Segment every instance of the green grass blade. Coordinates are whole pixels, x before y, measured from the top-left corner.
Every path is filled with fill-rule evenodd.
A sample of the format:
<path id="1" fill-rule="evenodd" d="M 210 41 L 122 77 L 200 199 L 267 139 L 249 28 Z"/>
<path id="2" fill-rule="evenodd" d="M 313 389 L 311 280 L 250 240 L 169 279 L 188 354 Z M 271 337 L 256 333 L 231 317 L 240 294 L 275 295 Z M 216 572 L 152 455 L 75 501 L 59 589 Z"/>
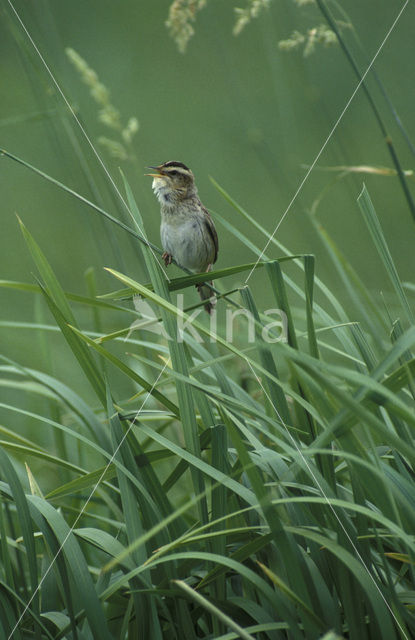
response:
<path id="1" fill-rule="evenodd" d="M 366 74 L 362 75 L 356 62 L 344 38 L 337 22 L 333 17 L 331 11 L 322 0 L 316 0 L 317 5 L 330 27 L 336 35 L 337 39 L 347 58 L 359 82 L 372 110 L 374 117 L 379 126 L 382 138 L 386 144 L 391 157 L 396 169 L 400 182 L 403 191 L 413 218 L 415 221 L 415 204 L 408 186 L 406 177 L 395 149 L 392 138 L 389 134 L 384 123 L 379 110 L 365 79 Z M 394 27 L 397 20 L 401 15 L 408 3 L 401 5 L 401 9 L 393 25 Z M 386 41 L 386 37 L 382 43 L 380 48 L 382 48 Z"/>
<path id="2" fill-rule="evenodd" d="M 371 608 L 373 629 L 376 630 L 376 637 L 386 640 L 391 640 L 397 637 L 392 619 L 388 607 L 388 601 L 382 597 L 382 591 L 378 586 L 376 580 L 371 577 L 361 563 L 350 553 L 330 538 L 319 533 L 299 528 L 289 527 L 293 532 L 303 536 L 307 539 L 315 541 L 329 552 L 337 557 L 344 566 L 353 576 L 361 589 L 362 596 L 366 598 Z"/>
<path id="3" fill-rule="evenodd" d="M 170 411 L 179 418 L 180 415 L 179 408 L 163 394 L 156 389 L 153 384 L 148 381 L 137 373 L 127 365 L 97 342 L 93 340 L 74 327 L 69 327 L 73 332 L 90 347 L 96 351 L 99 355 L 105 358 L 132 380 L 138 384 Z"/>
<path id="4" fill-rule="evenodd" d="M 49 308 L 57 323 L 67 343 L 80 365 L 91 385 L 97 395 L 103 406 L 105 406 L 105 384 L 96 364 L 93 359 L 85 344 L 74 332 L 69 326 L 66 318 L 41 284 L 41 288 Z"/>
<path id="5" fill-rule="evenodd" d="M 305 286 L 306 302 L 307 332 L 310 353 L 313 357 L 318 358 L 319 354 L 313 318 L 313 301 L 314 281 L 315 259 L 313 255 L 306 255 L 304 258 Z"/>
<path id="6" fill-rule="evenodd" d="M 122 306 L 116 305 L 94 297 L 84 296 L 64 291 L 64 295 L 68 301 L 69 300 L 98 309 L 120 311 L 124 313 L 134 313 L 134 311 Z M 28 283 L 9 280 L 0 280 L 0 288 L 13 289 L 17 291 L 27 292 L 41 294 L 41 290 L 39 286 L 35 284 Z M 104 298 L 104 296 L 100 296 L 100 298 Z"/>
<path id="7" fill-rule="evenodd" d="M 192 389 L 187 385 L 177 381 L 177 392 L 184 437 L 188 450 L 200 458 L 201 454 L 198 433 L 198 427 L 195 416 L 194 399 Z M 188 375 L 187 359 L 183 344 L 177 340 L 177 325 L 171 314 L 165 311 L 162 306 L 161 310 L 164 327 L 168 337 L 168 344 L 171 356 L 173 368 L 184 375 Z M 145 247 L 143 251 L 146 264 L 155 292 L 170 304 L 170 297 L 165 276 L 159 264 L 149 249 Z M 196 494 L 204 494 L 204 480 L 197 468 L 192 468 L 192 477 Z M 130 208 L 137 221 L 142 223 L 141 217 L 129 186 L 124 177 L 125 187 Z M 206 522 L 208 518 L 206 501 L 202 500 L 199 504 L 202 519 Z"/>
<path id="8" fill-rule="evenodd" d="M 67 301 L 65 294 L 45 256 L 19 217 L 19 222 L 24 238 L 45 285 L 46 290 L 67 321 L 75 325 L 76 323 L 75 319 Z"/>
<path id="9" fill-rule="evenodd" d="M 206 598 L 198 592 L 193 589 L 182 580 L 174 580 L 173 583 L 177 586 L 198 605 L 204 608 L 215 617 L 231 629 L 237 632 L 238 636 L 244 640 L 255 640 L 253 636 L 248 633 L 230 617 L 222 612 L 218 607 L 213 604 Z"/>
<path id="10" fill-rule="evenodd" d="M 154 245 L 150 245 L 143 237 L 121 221 L 115 218 L 103 209 L 86 198 L 68 187 L 67 186 L 18 157 L 3 149 L 0 149 L 0 156 L 2 155 L 22 165 L 43 178 L 82 202 L 97 212 L 135 237 L 140 242 L 151 247 L 155 252 L 161 254 L 162 252 L 159 248 Z"/>
<path id="11" fill-rule="evenodd" d="M 26 550 L 26 558 L 29 571 L 31 590 L 34 597 L 32 601 L 31 606 L 35 615 L 40 615 L 39 595 L 35 595 L 38 582 L 38 573 L 34 535 L 28 504 L 24 491 L 18 476 L 6 453 L 0 447 L 0 465 L 2 469 L 2 475 L 8 482 L 16 507 L 19 524 Z"/>
<path id="12" fill-rule="evenodd" d="M 30 496 L 31 509 L 36 511 L 43 516 L 48 523 L 62 549 L 62 553 L 66 561 L 75 585 L 76 590 L 80 598 L 91 628 L 92 633 L 97 637 L 109 640 L 113 640 L 107 626 L 105 617 L 83 554 L 73 533 L 61 515 L 50 505 L 47 502 L 36 496 Z"/>
<path id="13" fill-rule="evenodd" d="M 275 384 L 268 376 L 265 381 L 265 385 L 268 392 L 268 397 L 271 401 L 272 406 L 272 413 L 275 413 L 275 408 L 278 407 L 278 417 L 282 419 L 285 423 L 291 422 L 287 401 L 285 395 L 280 386 Z M 270 347 L 262 338 L 262 333 L 259 333 L 258 325 L 256 328 L 256 341 L 262 367 L 271 373 L 275 378 L 279 378 L 278 372 L 274 360 Z M 260 320 L 258 311 L 248 286 L 245 286 L 241 291 L 242 299 L 246 307 L 260 325 Z"/>
<path id="14" fill-rule="evenodd" d="M 102 448 L 108 450 L 109 446 L 109 439 L 104 427 L 87 403 L 76 393 L 65 384 L 56 378 L 45 373 L 25 367 L 6 357 L 0 354 L 0 360 L 7 362 L 10 366 L 0 366 L 0 371 L 11 372 L 18 375 L 26 377 L 48 390 L 56 399 L 60 403 L 69 411 L 74 413 L 79 420 L 83 423 Z"/>
<path id="15" fill-rule="evenodd" d="M 395 265 L 374 207 L 365 185 L 363 185 L 362 191 L 358 198 L 358 203 L 370 233 L 376 249 L 381 259 L 390 280 L 394 288 L 403 310 L 410 324 L 415 324 L 415 318 L 406 296 Z"/>
<path id="16" fill-rule="evenodd" d="M 248 213 L 221 187 L 211 178 L 214 185 L 225 199 L 230 203 L 232 207 L 254 227 L 260 231 L 267 241 L 271 238 L 271 244 L 278 247 L 279 251 L 289 256 L 291 252 L 274 236 L 271 237 L 271 232 L 260 225 L 256 219 Z M 348 319 L 347 315 L 339 301 L 333 293 L 330 288 L 326 286 L 322 280 L 316 277 L 315 282 L 316 287 L 320 290 L 331 305 L 335 311 L 336 315 L 342 323 L 346 323 Z M 335 333 L 347 352 L 352 355 L 358 355 L 355 351 L 354 346 L 348 334 L 340 327 Z M 235 226 L 228 224 L 229 231 L 235 235 L 247 246 L 251 247 L 254 253 L 259 256 L 262 254 L 262 248 L 257 247 L 245 236 L 240 233 Z M 335 325 L 337 323 L 320 304 L 315 304 L 315 309 L 316 313 L 321 319 L 324 325 Z M 286 275 L 284 280 L 290 288 L 303 299 L 305 299 L 305 294 L 295 281 Z M 304 268 L 303 259 L 298 259 L 293 261 L 300 269 Z"/>

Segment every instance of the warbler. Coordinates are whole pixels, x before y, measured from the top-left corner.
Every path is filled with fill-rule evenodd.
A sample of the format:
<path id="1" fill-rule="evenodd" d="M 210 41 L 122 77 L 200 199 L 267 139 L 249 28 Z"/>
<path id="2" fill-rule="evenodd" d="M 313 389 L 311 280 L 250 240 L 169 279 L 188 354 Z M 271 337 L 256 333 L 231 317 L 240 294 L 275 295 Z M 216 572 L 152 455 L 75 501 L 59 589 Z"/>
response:
<path id="1" fill-rule="evenodd" d="M 167 267 L 173 258 L 177 264 L 195 273 L 209 272 L 217 259 L 218 253 L 218 238 L 214 223 L 211 216 L 200 200 L 193 173 L 183 162 L 170 161 L 157 166 L 150 166 L 156 173 L 145 174 L 153 177 L 152 188 L 160 204 L 161 212 L 161 224 L 160 231 L 162 244 L 164 251 L 162 257 Z M 210 288 L 203 283 L 197 286 L 201 299 L 206 301 L 205 308 L 210 315 L 216 303 L 216 299 Z"/>

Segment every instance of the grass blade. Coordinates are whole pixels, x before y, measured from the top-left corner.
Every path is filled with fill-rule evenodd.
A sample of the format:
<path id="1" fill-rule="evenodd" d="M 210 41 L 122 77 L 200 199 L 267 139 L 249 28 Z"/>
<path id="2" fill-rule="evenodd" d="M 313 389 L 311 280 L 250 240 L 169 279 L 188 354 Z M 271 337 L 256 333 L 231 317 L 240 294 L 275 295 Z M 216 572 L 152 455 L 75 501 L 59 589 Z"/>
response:
<path id="1" fill-rule="evenodd" d="M 368 192 L 364 184 L 362 191 L 358 198 L 358 203 L 372 238 L 374 245 L 377 250 L 391 282 L 408 320 L 410 324 L 415 324 L 414 316 L 409 304 L 396 268 L 381 227 L 380 223 Z"/>

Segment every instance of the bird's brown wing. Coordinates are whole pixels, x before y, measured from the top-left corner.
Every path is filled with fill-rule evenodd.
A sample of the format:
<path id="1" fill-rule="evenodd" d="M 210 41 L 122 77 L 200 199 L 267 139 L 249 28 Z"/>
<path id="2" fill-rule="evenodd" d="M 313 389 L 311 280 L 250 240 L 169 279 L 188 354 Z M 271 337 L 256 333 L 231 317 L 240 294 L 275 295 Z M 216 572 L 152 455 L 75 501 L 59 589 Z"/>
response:
<path id="1" fill-rule="evenodd" d="M 203 207 L 203 210 L 205 214 L 204 219 L 204 223 L 211 237 L 214 244 L 215 249 L 215 253 L 213 263 L 216 263 L 219 248 L 218 237 L 214 223 L 212 218 L 207 209 Z"/>

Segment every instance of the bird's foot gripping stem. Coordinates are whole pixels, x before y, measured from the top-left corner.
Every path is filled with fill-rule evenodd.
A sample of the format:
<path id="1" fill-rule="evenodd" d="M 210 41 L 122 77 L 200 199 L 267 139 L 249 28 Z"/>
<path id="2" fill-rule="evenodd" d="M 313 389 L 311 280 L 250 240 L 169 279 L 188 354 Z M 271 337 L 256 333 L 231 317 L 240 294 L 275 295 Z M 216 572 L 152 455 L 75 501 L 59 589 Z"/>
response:
<path id="1" fill-rule="evenodd" d="M 170 265 L 172 261 L 172 255 L 165 251 L 162 255 L 162 260 L 163 258 L 166 267 Z"/>

